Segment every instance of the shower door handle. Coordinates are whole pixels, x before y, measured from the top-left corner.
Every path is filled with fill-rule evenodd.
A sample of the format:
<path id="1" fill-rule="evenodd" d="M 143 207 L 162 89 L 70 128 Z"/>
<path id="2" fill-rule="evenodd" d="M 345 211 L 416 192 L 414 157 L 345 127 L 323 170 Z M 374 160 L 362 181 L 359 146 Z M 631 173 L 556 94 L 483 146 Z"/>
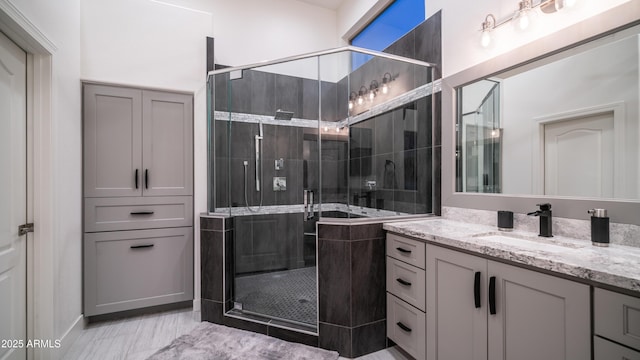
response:
<path id="1" fill-rule="evenodd" d="M 303 201 L 304 213 L 304 217 L 303 221 L 307 221 L 308 217 L 308 195 L 309 191 L 307 190 L 303 190 Z"/>

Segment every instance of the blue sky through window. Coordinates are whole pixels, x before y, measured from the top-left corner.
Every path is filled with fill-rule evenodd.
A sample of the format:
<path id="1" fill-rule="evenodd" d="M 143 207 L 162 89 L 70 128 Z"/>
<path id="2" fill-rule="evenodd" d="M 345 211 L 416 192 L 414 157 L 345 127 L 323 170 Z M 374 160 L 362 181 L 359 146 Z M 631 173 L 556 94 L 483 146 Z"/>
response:
<path id="1" fill-rule="evenodd" d="M 425 0 L 396 0 L 390 5 L 366 27 L 351 40 L 351 45 L 368 49 L 380 51 L 386 48 L 404 35 L 420 23 L 425 20 Z M 354 57 L 353 70 L 368 60 L 368 57 L 360 55 Z"/>

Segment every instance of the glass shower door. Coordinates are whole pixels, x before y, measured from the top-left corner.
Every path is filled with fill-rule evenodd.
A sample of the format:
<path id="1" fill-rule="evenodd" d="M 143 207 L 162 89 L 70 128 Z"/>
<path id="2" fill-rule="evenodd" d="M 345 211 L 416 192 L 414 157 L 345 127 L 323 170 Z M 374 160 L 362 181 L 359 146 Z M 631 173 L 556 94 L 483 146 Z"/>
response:
<path id="1" fill-rule="evenodd" d="M 233 73 L 216 85 L 217 90 L 223 85 L 226 108 L 219 111 L 216 126 L 227 135 L 226 159 L 228 166 L 227 178 L 229 214 L 234 218 L 233 253 L 234 262 L 232 299 L 234 307 L 230 314 L 249 317 L 314 332 L 317 326 L 317 299 L 315 247 L 315 208 L 309 203 L 318 201 L 317 181 L 312 180 L 319 175 L 317 153 L 311 150 L 318 137 L 319 86 L 317 58 L 311 58 L 275 65 L 256 67 Z"/>

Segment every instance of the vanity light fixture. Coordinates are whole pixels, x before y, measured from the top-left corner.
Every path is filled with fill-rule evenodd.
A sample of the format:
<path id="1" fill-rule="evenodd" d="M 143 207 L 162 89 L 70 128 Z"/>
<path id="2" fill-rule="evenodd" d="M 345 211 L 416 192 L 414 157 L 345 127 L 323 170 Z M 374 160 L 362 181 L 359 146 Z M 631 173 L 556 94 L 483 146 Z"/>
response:
<path id="1" fill-rule="evenodd" d="M 534 4 L 534 0 L 519 0 L 518 7 L 513 16 L 498 21 L 493 14 L 487 15 L 481 25 L 481 30 L 482 34 L 481 41 L 481 45 L 486 48 L 492 43 L 492 31 L 508 22 L 513 21 L 516 28 L 523 31 L 530 27 L 533 17 L 537 15 L 538 6 L 543 13 L 549 14 L 575 6 L 578 0 L 542 0 Z"/>
<path id="2" fill-rule="evenodd" d="M 486 16 L 485 20 L 482 24 L 482 35 L 481 42 L 482 46 L 486 48 L 487 47 L 491 44 L 492 37 L 491 33 L 492 31 L 496 26 L 496 21 L 495 17 L 491 14 L 490 14 Z"/>
<path id="3" fill-rule="evenodd" d="M 382 80 L 382 92 L 383 94 L 387 94 L 389 90 L 389 84 L 392 80 L 392 78 L 391 74 L 387 72 L 387 73 L 384 74 Z"/>
<path id="4" fill-rule="evenodd" d="M 349 110 L 353 109 L 354 105 L 354 101 L 355 102 L 357 97 L 357 93 L 354 91 L 350 93 L 349 98 L 348 106 Z"/>
<path id="5" fill-rule="evenodd" d="M 361 86 L 360 91 L 359 89 L 357 101 L 358 105 L 362 105 L 364 101 L 364 96 L 367 92 L 367 88 L 365 86 Z"/>
<path id="6" fill-rule="evenodd" d="M 372 101 L 373 101 L 377 93 L 379 86 L 378 82 L 376 80 L 372 80 L 371 84 L 370 82 L 369 93 L 369 100 Z"/>

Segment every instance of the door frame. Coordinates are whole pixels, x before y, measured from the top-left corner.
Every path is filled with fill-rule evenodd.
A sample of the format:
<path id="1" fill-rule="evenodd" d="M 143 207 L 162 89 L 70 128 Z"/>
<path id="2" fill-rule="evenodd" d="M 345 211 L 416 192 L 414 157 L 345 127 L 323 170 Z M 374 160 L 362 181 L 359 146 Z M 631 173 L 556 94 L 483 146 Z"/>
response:
<path id="1" fill-rule="evenodd" d="M 625 101 L 620 101 L 611 103 L 540 116 L 533 118 L 533 145 L 532 154 L 533 194 L 540 195 L 544 195 L 545 171 L 544 161 L 545 137 L 545 126 L 550 124 L 582 117 L 586 117 L 606 113 L 613 113 L 614 129 L 614 197 L 617 198 L 623 197 L 626 192 L 626 157 L 625 124 L 626 118 L 625 105 Z"/>
<path id="2" fill-rule="evenodd" d="M 53 286 L 54 262 L 52 208 L 52 186 L 53 182 L 52 161 L 52 134 L 53 56 L 57 50 L 57 46 L 8 0 L 0 0 L 0 30 L 11 40 L 27 52 L 27 178 L 27 221 L 35 223 L 35 232 L 27 235 L 27 320 L 27 339 L 54 339 L 54 295 Z M 27 352 L 27 359 L 40 358 L 47 359 L 52 357 L 49 350 L 29 348 Z"/>

